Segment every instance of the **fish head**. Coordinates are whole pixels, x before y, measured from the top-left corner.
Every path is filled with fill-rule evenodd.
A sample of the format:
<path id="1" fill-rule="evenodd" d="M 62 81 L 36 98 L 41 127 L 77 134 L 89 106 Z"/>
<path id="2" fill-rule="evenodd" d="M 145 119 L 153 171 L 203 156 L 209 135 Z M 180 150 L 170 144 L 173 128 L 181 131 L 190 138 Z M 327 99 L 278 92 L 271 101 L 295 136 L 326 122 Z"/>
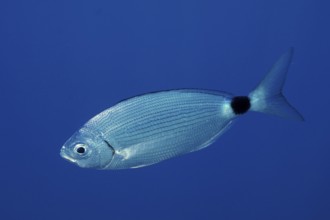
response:
<path id="1" fill-rule="evenodd" d="M 87 128 L 83 128 L 73 134 L 65 143 L 61 149 L 60 154 L 63 158 L 83 168 L 87 168 L 104 169 L 111 161 L 113 157 L 114 152 L 112 147 L 103 138 L 102 134 L 98 132 Z"/>

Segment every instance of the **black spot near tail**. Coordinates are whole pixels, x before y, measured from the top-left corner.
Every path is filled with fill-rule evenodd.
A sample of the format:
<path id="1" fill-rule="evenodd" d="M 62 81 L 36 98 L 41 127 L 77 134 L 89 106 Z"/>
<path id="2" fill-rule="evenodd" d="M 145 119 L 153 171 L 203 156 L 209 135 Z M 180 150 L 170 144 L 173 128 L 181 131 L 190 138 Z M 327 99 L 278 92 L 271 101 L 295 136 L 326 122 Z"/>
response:
<path id="1" fill-rule="evenodd" d="M 247 112 L 250 109 L 251 105 L 249 97 L 245 96 L 237 96 L 232 99 L 231 104 L 232 110 L 233 110 L 235 114 L 243 114 Z"/>

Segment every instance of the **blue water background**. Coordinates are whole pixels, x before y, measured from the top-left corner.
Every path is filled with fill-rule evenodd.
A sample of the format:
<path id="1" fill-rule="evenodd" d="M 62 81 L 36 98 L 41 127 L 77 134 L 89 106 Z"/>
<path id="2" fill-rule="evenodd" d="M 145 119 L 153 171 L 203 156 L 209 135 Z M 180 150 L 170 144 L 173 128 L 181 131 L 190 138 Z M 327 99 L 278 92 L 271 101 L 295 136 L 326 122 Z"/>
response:
<path id="1" fill-rule="evenodd" d="M 330 146 L 329 142 L 330 80 L 330 2 L 320 0 L 278 0 L 274 1 L 252 0 L 215 1 L 201 0 L 182 0 L 64 1 L 37 1 L 1 0 L 0 5 L 0 95 L 1 99 L 0 152 L 0 220 L 20 219 L 65 219 L 99 219 L 124 220 L 128 219 L 159 220 L 235 219 L 330 220 Z M 251 112 L 237 121 L 234 126 L 213 145 L 201 151 L 166 161 L 146 168 L 117 171 L 100 171 L 80 168 L 60 158 L 59 149 L 68 137 L 92 116 L 126 98 L 152 91 L 182 88 L 197 88 L 221 90 L 240 95 L 246 94 L 255 86 L 281 54 L 291 46 L 296 47 L 294 60 L 291 66 L 284 91 L 290 101 L 306 117 L 306 122 L 302 123 Z"/>

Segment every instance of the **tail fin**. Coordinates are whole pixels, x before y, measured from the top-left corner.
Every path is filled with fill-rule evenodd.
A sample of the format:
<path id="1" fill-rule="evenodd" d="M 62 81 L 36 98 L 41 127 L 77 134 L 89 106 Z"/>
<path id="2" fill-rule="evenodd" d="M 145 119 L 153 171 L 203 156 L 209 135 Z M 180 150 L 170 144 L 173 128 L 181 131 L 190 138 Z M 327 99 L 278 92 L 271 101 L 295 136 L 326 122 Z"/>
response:
<path id="1" fill-rule="evenodd" d="M 286 118 L 289 118 L 302 121 L 304 120 L 302 116 L 295 108 L 290 105 L 286 99 L 282 94 L 282 89 L 284 85 L 286 77 L 287 72 L 292 59 L 294 50 L 291 47 L 287 52 L 282 55 L 279 59 L 273 66 L 269 73 L 266 76 L 259 84 L 249 95 L 251 106 L 250 110 L 274 115 Z"/>

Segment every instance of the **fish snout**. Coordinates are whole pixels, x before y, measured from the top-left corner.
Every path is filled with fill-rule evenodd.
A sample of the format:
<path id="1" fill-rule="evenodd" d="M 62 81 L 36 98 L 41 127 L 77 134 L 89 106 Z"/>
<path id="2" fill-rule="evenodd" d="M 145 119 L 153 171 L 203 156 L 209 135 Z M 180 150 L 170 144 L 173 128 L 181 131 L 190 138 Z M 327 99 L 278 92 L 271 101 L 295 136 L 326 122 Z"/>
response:
<path id="1" fill-rule="evenodd" d="M 76 161 L 76 160 L 72 158 L 66 153 L 67 149 L 65 146 L 63 146 L 60 151 L 60 156 L 65 159 L 69 161 L 70 162 L 75 163 Z"/>

